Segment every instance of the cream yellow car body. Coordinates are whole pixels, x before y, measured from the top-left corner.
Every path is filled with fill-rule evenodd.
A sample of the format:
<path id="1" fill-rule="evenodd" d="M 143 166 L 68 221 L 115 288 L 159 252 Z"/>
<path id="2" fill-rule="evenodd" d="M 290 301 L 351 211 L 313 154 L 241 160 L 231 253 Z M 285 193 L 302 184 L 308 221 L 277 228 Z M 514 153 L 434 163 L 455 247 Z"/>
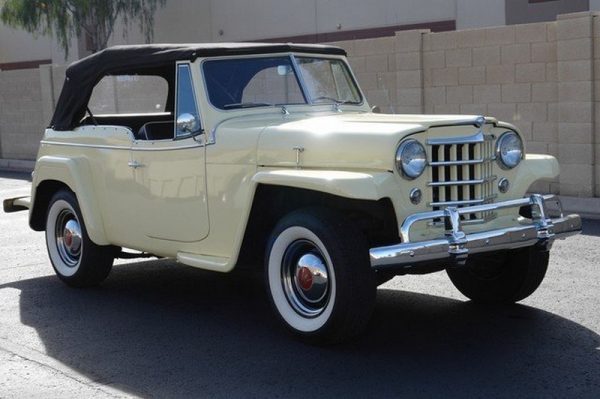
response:
<path id="1" fill-rule="evenodd" d="M 106 280 L 116 258 L 168 257 L 197 268 L 227 273 L 238 265 L 264 269 L 265 286 L 276 314 L 287 328 L 308 342 L 342 342 L 364 331 L 375 305 L 377 287 L 397 275 L 446 272 L 457 289 L 469 299 L 483 303 L 514 303 L 531 295 L 544 279 L 553 242 L 581 232 L 581 217 L 564 214 L 555 196 L 529 193 L 532 184 L 541 179 L 555 179 L 560 170 L 556 159 L 548 155 L 527 154 L 516 127 L 481 115 L 385 115 L 373 112 L 346 63 L 344 50 L 332 46 L 256 43 L 117 45 L 71 64 L 52 119 L 42 138 L 32 179 L 31 196 L 3 200 L 6 213 L 28 209 L 31 229 L 45 232 L 49 258 L 58 278 L 71 287 L 92 287 Z M 149 97 L 144 77 L 163 78 L 167 89 Z M 134 114 L 106 114 L 117 103 L 135 104 Z M 119 81 L 126 90 L 138 85 L 130 98 L 116 88 Z M 100 83 L 106 77 L 113 90 L 106 94 Z M 100 100 L 95 106 L 91 100 L 98 89 Z"/>
<path id="2" fill-rule="evenodd" d="M 223 111 L 212 106 L 206 94 L 201 65 L 204 59 L 196 59 L 191 69 L 203 124 L 203 136 L 179 140 L 137 141 L 129 129 L 117 126 L 81 126 L 70 132 L 46 130 L 40 148 L 32 183 L 31 202 L 35 203 L 36 189 L 44 181 L 54 180 L 62 182 L 76 193 L 90 238 L 98 245 L 115 245 L 178 259 L 181 263 L 205 269 L 224 272 L 232 270 L 236 264 L 257 186 L 261 184 L 301 188 L 353 199 L 376 200 L 387 198 L 391 199 L 399 225 L 409 215 L 427 210 L 431 198 L 426 197 L 416 206 L 409 201 L 408 192 L 417 187 L 427 194 L 428 172 L 410 182 L 399 175 L 395 166 L 395 152 L 403 138 L 410 136 L 422 142 L 431 137 L 467 136 L 480 130 L 473 123 L 478 116 L 410 115 L 385 115 L 372 113 L 366 100 L 360 105 L 294 105 L 285 108 L 275 107 Z M 551 155 L 528 155 L 517 168 L 510 170 L 497 169 L 498 178 L 505 177 L 511 181 L 511 189 L 506 194 L 498 193 L 497 201 L 523 197 L 535 180 L 555 178 L 559 172 L 558 163 Z M 500 211 L 497 218 L 483 225 L 464 226 L 465 232 L 506 227 L 517 222 L 518 215 L 514 210 Z M 483 130 L 496 136 L 516 128 L 488 118 Z M 412 232 L 423 239 L 444 235 L 442 229 L 424 225 Z M 140 163 L 140 167 L 130 167 L 132 162 Z"/>

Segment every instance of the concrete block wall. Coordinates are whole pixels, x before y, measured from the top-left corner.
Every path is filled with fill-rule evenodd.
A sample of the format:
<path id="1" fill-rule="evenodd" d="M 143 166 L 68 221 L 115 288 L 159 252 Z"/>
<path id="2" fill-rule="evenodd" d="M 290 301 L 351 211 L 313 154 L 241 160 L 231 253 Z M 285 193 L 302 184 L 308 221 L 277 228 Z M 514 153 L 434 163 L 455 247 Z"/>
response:
<path id="1" fill-rule="evenodd" d="M 558 21 L 449 32 L 433 33 L 421 30 L 397 32 L 394 38 L 361 40 L 333 43 L 347 49 L 351 63 L 371 105 L 379 105 L 385 113 L 475 114 L 488 115 L 516 125 L 526 141 L 527 151 L 555 155 L 561 164 L 561 176 L 554 181 L 538 183 L 531 189 L 571 196 L 585 197 L 600 196 L 600 118 L 600 49 L 600 14 L 585 12 L 558 16 Z M 387 53 L 387 68 L 383 63 Z"/>
<path id="2" fill-rule="evenodd" d="M 589 135 L 593 135 L 593 153 L 594 157 L 593 170 L 595 191 L 594 194 L 595 197 L 600 197 L 600 15 L 593 14 L 592 33 L 593 38 L 592 42 L 593 62 L 593 74 L 594 78 L 592 87 L 593 111 L 593 130 Z"/>
<path id="3" fill-rule="evenodd" d="M 431 113 L 490 115 L 507 122 L 516 124 L 527 143 L 527 151 L 557 155 L 558 125 L 554 117 L 558 100 L 556 76 L 556 54 L 555 25 L 544 23 L 531 24 L 472 30 L 428 34 L 423 37 L 423 66 L 425 94 L 424 112 Z M 558 182 L 538 183 L 535 189 L 547 192 L 559 192 Z"/>
<path id="4" fill-rule="evenodd" d="M 0 149 L 3 159 L 19 159 L 30 160 L 35 158 L 45 123 L 42 107 L 41 78 L 39 69 L 4 71 L 0 73 Z"/>
<path id="5" fill-rule="evenodd" d="M 580 197 L 600 197 L 600 118 L 600 55 L 600 14 L 587 12 L 559 16 L 558 21 L 439 33 L 419 30 L 397 32 L 394 37 L 346 41 L 333 43 L 347 50 L 352 68 L 371 105 L 379 105 L 383 112 L 396 113 L 478 114 L 493 116 L 516 125 L 525 138 L 528 151 L 555 155 L 561 164 L 561 176 L 554 181 L 537 184 L 536 190 Z M 34 160 L 43 129 L 50 119 L 64 79 L 65 66 L 43 66 L 36 70 L 0 71 L 0 158 Z M 147 98 L 147 93 L 129 93 L 134 99 Z M 126 100 L 120 93 L 119 100 L 122 104 L 131 104 Z"/>
<path id="6" fill-rule="evenodd" d="M 594 98 L 593 94 L 594 84 L 593 26 L 594 15 L 587 13 L 560 16 L 556 24 L 557 44 L 558 115 L 559 130 L 558 145 L 558 156 L 561 163 L 560 190 L 567 195 L 588 197 L 593 195 L 595 191 L 594 172 L 595 157 L 594 152 Z"/>

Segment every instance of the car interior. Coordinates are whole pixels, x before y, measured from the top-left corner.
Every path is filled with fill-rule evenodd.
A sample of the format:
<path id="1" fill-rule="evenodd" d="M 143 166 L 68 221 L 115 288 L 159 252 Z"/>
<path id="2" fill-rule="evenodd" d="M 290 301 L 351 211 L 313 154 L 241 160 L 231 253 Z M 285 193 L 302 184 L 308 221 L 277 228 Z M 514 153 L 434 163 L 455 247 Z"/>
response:
<path id="1" fill-rule="evenodd" d="M 174 97 L 174 85 L 173 70 L 168 68 L 170 73 L 165 76 L 159 74 L 154 70 L 119 73 L 113 75 L 109 74 L 105 75 L 95 84 L 85 109 L 85 116 L 80 120 L 79 125 L 121 126 L 129 128 L 136 140 L 166 140 L 175 138 Z"/>

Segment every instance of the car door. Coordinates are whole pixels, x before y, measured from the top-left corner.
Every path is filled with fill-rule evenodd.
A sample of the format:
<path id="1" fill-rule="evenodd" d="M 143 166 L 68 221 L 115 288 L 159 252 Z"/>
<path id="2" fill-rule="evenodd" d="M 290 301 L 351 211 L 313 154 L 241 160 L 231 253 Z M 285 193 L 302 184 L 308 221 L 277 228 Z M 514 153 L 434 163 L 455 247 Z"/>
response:
<path id="1" fill-rule="evenodd" d="M 138 140 L 132 145 L 130 165 L 135 169 L 134 186 L 137 199 L 136 207 L 143 235 L 142 240 L 148 238 L 186 243 L 199 242 L 208 235 L 209 225 L 206 189 L 205 162 L 205 147 L 202 142 L 202 124 L 195 94 L 194 73 L 188 62 L 177 63 L 175 105 L 172 137 L 157 139 Z M 183 118 L 187 123 L 181 124 Z M 180 124 L 175 124 L 178 119 Z"/>

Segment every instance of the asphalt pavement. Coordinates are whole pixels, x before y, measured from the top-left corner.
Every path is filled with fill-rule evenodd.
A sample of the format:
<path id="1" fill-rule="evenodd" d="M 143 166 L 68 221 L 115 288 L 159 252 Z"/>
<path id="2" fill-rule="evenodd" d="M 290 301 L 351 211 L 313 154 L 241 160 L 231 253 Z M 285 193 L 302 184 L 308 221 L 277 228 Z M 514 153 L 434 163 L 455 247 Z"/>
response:
<path id="1" fill-rule="evenodd" d="M 585 220 L 583 234 L 555 244 L 548 273 L 541 287 L 529 298 L 514 306 L 476 306 L 460 295 L 443 272 L 424 276 L 397 277 L 378 290 L 376 311 L 365 335 L 354 343 L 330 347 L 312 347 L 294 340 L 279 325 L 270 308 L 259 273 L 240 272 L 227 275 L 209 273 L 166 260 L 119 262 L 103 285 L 93 289 L 69 289 L 55 277 L 47 257 L 43 234 L 28 229 L 26 212 L 0 215 L 0 397 L 52 397 L 265 398 L 388 398 L 392 397 L 557 398 L 600 398 L 600 221 Z M 0 179 L 0 199 L 28 193 L 29 183 L 24 175 L 1 174 Z"/>

